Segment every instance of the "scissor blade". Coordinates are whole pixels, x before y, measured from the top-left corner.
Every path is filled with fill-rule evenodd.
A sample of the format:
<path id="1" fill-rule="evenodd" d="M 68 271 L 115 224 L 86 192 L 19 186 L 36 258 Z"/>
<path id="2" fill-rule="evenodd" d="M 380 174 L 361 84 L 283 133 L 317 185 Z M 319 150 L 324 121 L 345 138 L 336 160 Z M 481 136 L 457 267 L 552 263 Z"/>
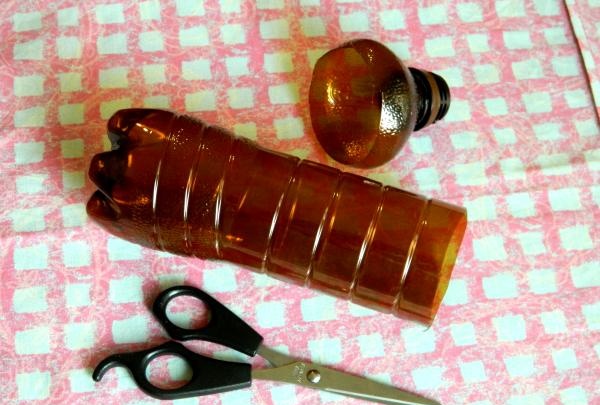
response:
<path id="1" fill-rule="evenodd" d="M 266 369 L 252 370 L 252 379 L 258 379 L 276 381 L 300 385 L 306 387 L 316 389 L 383 404 L 398 405 L 440 405 L 438 402 L 421 397 L 385 384 L 380 383 L 311 363 L 295 362 L 284 366 Z"/>
<path id="2" fill-rule="evenodd" d="M 256 354 L 264 358 L 275 367 L 279 367 L 293 363 L 297 361 L 297 359 L 281 353 L 270 348 L 262 344 L 258 348 Z"/>

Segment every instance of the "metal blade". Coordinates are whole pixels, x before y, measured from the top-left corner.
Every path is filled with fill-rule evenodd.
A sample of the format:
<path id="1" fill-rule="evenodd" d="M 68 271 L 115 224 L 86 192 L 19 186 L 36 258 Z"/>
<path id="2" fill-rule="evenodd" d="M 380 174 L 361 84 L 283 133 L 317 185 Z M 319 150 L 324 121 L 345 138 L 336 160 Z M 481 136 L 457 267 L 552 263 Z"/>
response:
<path id="1" fill-rule="evenodd" d="M 276 368 L 253 370 L 251 378 L 289 383 L 320 390 L 383 404 L 398 405 L 440 405 L 438 402 L 421 397 L 385 384 L 380 383 L 360 377 L 341 372 L 311 363 L 297 362 Z"/>
<path id="2" fill-rule="evenodd" d="M 256 354 L 257 354 L 265 359 L 271 364 L 276 367 L 280 367 L 286 365 L 297 362 L 297 359 L 284 354 L 278 352 L 262 344 L 258 348 Z"/>

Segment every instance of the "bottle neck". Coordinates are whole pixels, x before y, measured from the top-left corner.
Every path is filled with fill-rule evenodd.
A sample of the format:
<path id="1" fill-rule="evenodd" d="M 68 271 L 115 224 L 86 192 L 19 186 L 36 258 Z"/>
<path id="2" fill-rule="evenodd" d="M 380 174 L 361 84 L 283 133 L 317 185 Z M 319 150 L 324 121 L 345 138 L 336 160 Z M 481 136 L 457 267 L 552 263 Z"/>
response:
<path id="1" fill-rule="evenodd" d="M 440 76 L 434 73 L 414 68 L 409 68 L 414 80 L 418 98 L 417 103 L 417 119 L 415 124 L 414 131 L 417 131 L 436 122 L 441 119 L 447 114 L 451 101 L 450 90 L 445 80 Z"/>

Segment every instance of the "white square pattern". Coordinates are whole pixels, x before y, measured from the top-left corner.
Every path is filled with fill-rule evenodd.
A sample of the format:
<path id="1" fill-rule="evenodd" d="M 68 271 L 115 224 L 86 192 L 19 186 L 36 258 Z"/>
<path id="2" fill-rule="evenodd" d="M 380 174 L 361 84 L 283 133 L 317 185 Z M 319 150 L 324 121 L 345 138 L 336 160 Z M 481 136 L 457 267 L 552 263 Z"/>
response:
<path id="1" fill-rule="evenodd" d="M 183 61 L 181 66 L 182 70 L 182 77 L 187 80 L 210 80 L 212 77 L 210 61 L 207 59 L 195 59 L 197 60 Z"/>
<path id="2" fill-rule="evenodd" d="M 473 240 L 473 247 L 476 259 L 483 261 L 505 260 L 508 257 L 504 245 L 504 238 L 498 234 L 489 236 Z"/>
<path id="3" fill-rule="evenodd" d="M 397 9 L 393 9 L 391 10 L 384 10 L 379 13 L 379 17 L 382 25 L 384 29 L 389 30 L 394 30 L 401 29 L 405 28 L 406 24 L 405 22 L 405 18 L 401 10 Z"/>
<path id="4" fill-rule="evenodd" d="M 26 76 L 15 76 L 14 79 L 13 91 L 15 96 L 23 97 L 28 96 L 38 96 L 43 94 L 44 90 L 44 83 L 45 79 L 44 76 L 38 75 L 30 75 Z"/>
<path id="5" fill-rule="evenodd" d="M 13 310 L 17 313 L 30 313 L 46 311 L 48 307 L 46 298 L 47 290 L 45 286 L 34 286 L 36 287 L 21 288 L 15 289 L 13 297 Z"/>
<path id="6" fill-rule="evenodd" d="M 600 287 L 600 271 L 597 270 L 600 269 L 600 261 L 591 261 L 575 266 L 571 267 L 570 273 L 573 283 L 576 288 Z"/>
<path id="7" fill-rule="evenodd" d="M 300 98 L 299 93 L 299 86 L 295 83 L 284 83 L 286 84 L 270 86 L 268 90 L 269 99 L 272 104 L 294 104 L 298 103 Z"/>
<path id="8" fill-rule="evenodd" d="M 127 53 L 128 49 L 127 40 L 127 35 L 122 33 L 117 33 L 112 35 L 102 36 L 97 38 L 97 49 L 99 54 L 109 55 L 112 54 L 123 54 Z"/>
<path id="9" fill-rule="evenodd" d="M 86 283 L 74 283 L 72 284 L 67 284 L 65 287 L 65 298 L 67 307 L 80 307 L 87 306 L 91 304 L 90 291 L 90 284 Z"/>
<path id="10" fill-rule="evenodd" d="M 308 322 L 313 321 L 321 321 L 332 320 L 336 318 L 335 299 L 325 296 L 319 296 L 312 298 L 301 300 L 301 311 L 303 319 Z"/>
<path id="11" fill-rule="evenodd" d="M 66 267 L 79 267 L 88 266 L 91 261 L 91 253 L 89 245 L 83 241 L 74 241 L 72 242 L 65 242 L 62 246 L 63 262 Z"/>
<path id="12" fill-rule="evenodd" d="M 433 152 L 433 148 L 431 138 L 428 136 L 411 136 L 409 139 L 409 143 L 411 148 L 414 153 L 419 154 L 427 154 Z"/>
<path id="13" fill-rule="evenodd" d="M 419 21 L 424 25 L 430 25 L 443 24 L 447 23 L 447 13 L 446 6 L 442 4 L 426 7 L 420 7 L 418 11 Z"/>
<path id="14" fill-rule="evenodd" d="M 537 139 L 542 140 L 546 140 L 550 141 L 559 139 L 563 137 L 561 129 L 560 124 L 552 122 L 548 123 L 537 124 L 533 126 L 534 131 Z"/>
<path id="15" fill-rule="evenodd" d="M 505 364 L 508 372 L 511 377 L 526 377 L 530 376 L 535 373 L 535 369 L 534 358 L 532 355 L 518 355 L 516 356 L 508 357 L 504 359 Z"/>
<path id="16" fill-rule="evenodd" d="M 492 276 L 483 278 L 483 287 L 486 297 L 490 299 L 508 299 L 517 297 L 518 293 L 517 283 L 513 274 L 509 273 L 502 273 Z"/>
<path id="17" fill-rule="evenodd" d="M 77 26 L 79 23 L 79 11 L 77 7 L 72 7 L 61 9 L 57 11 L 57 22 L 60 27 Z"/>
<path id="18" fill-rule="evenodd" d="M 223 26 L 220 28 L 221 32 L 221 38 L 224 43 L 229 45 L 242 44 L 246 42 L 246 35 L 243 26 L 239 24 L 229 24 Z"/>
<path id="19" fill-rule="evenodd" d="M 40 12 L 30 12 L 28 13 L 17 13 L 13 14 L 12 20 L 13 24 L 13 31 L 20 32 L 38 30 L 42 28 L 42 16 Z"/>
<path id="20" fill-rule="evenodd" d="M 109 284 L 109 300 L 114 303 L 120 304 L 134 302 L 140 302 L 143 300 L 142 283 L 143 282 L 142 278 L 135 276 L 130 276 L 124 278 L 111 280 Z"/>
<path id="21" fill-rule="evenodd" d="M 22 194 L 36 194 L 44 191 L 44 183 L 47 179 L 48 175 L 44 173 L 34 173 L 34 174 L 18 176 L 15 181 L 17 193 Z"/>
<path id="22" fill-rule="evenodd" d="M 18 397 L 21 400 L 43 400 L 49 398 L 50 394 L 51 379 L 51 375 L 49 371 L 35 371 L 31 372 L 19 373 L 16 376 L 16 381 Z"/>
<path id="23" fill-rule="evenodd" d="M 290 139 L 301 138 L 305 133 L 304 124 L 301 118 L 295 117 L 286 117 L 288 118 L 274 119 L 274 125 L 278 139 Z"/>
<path id="24" fill-rule="evenodd" d="M 160 20 L 160 4 L 159 0 L 148 0 L 139 2 L 139 11 L 141 20 L 145 21 L 154 20 Z"/>
<path id="25" fill-rule="evenodd" d="M 44 52 L 44 44 L 42 40 L 36 39 L 37 40 L 25 41 L 27 42 L 16 43 L 13 48 L 13 58 L 16 60 L 42 60 Z"/>
<path id="26" fill-rule="evenodd" d="M 73 370 L 69 373 L 69 377 L 70 387 L 71 392 L 77 393 L 90 392 L 95 390 L 95 385 L 94 381 L 92 377 L 92 369 L 79 369 Z"/>
<path id="27" fill-rule="evenodd" d="M 46 228 L 45 211 L 43 208 L 37 207 L 38 208 L 18 209 L 9 214 L 12 221 L 12 227 L 15 232 L 33 232 L 42 231 Z"/>
<path id="28" fill-rule="evenodd" d="M 469 217 L 469 221 L 495 220 L 497 216 L 495 198 L 494 196 L 483 196 L 472 200 L 468 200 L 463 203 L 467 210 Z"/>
<path id="29" fill-rule="evenodd" d="M 537 255 L 546 253 L 547 250 L 543 240 L 543 234 L 539 232 L 524 232 L 516 234 L 516 236 L 519 242 L 525 255 Z"/>
<path id="30" fill-rule="evenodd" d="M 139 45 L 140 49 L 144 52 L 156 52 L 164 50 L 164 41 L 162 33 L 158 31 L 147 31 L 139 34 Z"/>
<path id="31" fill-rule="evenodd" d="M 465 323 L 457 324 L 451 324 L 451 334 L 454 341 L 457 346 L 466 346 L 473 345 L 477 343 L 475 329 L 474 325 L 470 321 Z"/>
<path id="32" fill-rule="evenodd" d="M 341 15 L 339 18 L 339 22 L 342 32 L 363 32 L 368 31 L 369 27 L 369 18 L 367 14 L 362 12 L 356 12 L 354 13 Z"/>
<path id="33" fill-rule="evenodd" d="M 114 342 L 118 344 L 131 343 L 138 343 L 145 342 L 148 337 L 148 330 L 147 319 L 142 316 L 135 316 L 125 319 L 112 321 L 112 334 Z"/>
<path id="34" fill-rule="evenodd" d="M 58 75 L 59 81 L 60 91 L 64 93 L 73 92 L 82 90 L 81 73 L 75 72 L 69 72 L 65 73 L 59 73 Z"/>
<path id="35" fill-rule="evenodd" d="M 553 293 L 557 291 L 556 277 L 556 272 L 552 269 L 540 269 L 536 270 L 533 270 L 527 273 L 527 277 L 530 290 L 535 294 L 546 294 Z"/>
<path id="36" fill-rule="evenodd" d="M 64 341 L 65 347 L 71 350 L 87 349 L 93 347 L 95 340 L 96 326 L 94 322 L 86 322 L 82 323 L 70 323 L 65 326 L 64 335 Z"/>
<path id="37" fill-rule="evenodd" d="M 497 317 L 493 318 L 493 324 L 496 330 L 497 338 L 499 342 L 512 342 L 524 340 L 526 337 L 526 325 L 524 317 L 521 315 L 507 315 L 505 316 Z"/>
<path id="38" fill-rule="evenodd" d="M 260 32 L 261 37 L 266 40 L 271 39 L 286 39 L 290 37 L 289 28 L 289 22 L 285 19 L 275 19 L 277 20 L 261 21 L 259 26 Z"/>
<path id="39" fill-rule="evenodd" d="M 308 340 L 308 347 L 311 354 L 311 359 L 325 365 L 330 365 L 338 363 L 342 360 L 342 344 L 340 338 L 324 338 L 322 339 Z"/>
<path id="40" fill-rule="evenodd" d="M 401 333 L 407 353 L 426 353 L 435 351 L 436 341 L 435 332 L 431 329 L 425 329 L 421 327 L 411 328 L 403 329 Z"/>
<path id="41" fill-rule="evenodd" d="M 258 325 L 264 328 L 269 328 L 280 327 L 284 326 L 286 322 L 285 313 L 285 305 L 281 302 L 264 302 L 256 305 L 256 314 Z"/>
<path id="42" fill-rule="evenodd" d="M 176 0 L 175 5 L 176 3 L 176 11 L 178 16 L 182 17 L 199 16 L 203 16 L 205 13 L 203 2 L 199 1 L 181 0 Z"/>
<path id="43" fill-rule="evenodd" d="M 481 5 L 476 3 L 458 3 L 457 8 L 458 16 L 462 21 L 470 23 L 479 22 L 483 20 L 482 11 Z"/>
<path id="44" fill-rule="evenodd" d="M 117 24 L 124 23 L 125 21 L 122 4 L 117 3 L 115 4 L 102 4 L 95 7 L 95 11 L 96 21 L 100 24 Z"/>
<path id="45" fill-rule="evenodd" d="M 382 338 L 380 334 L 373 334 L 371 335 L 362 335 L 357 338 L 358 340 L 361 353 L 362 357 L 367 358 L 381 357 L 385 355 L 384 348 L 384 343 Z"/>
<path id="46" fill-rule="evenodd" d="M 563 311 L 559 310 L 548 312 L 544 312 L 540 314 L 541 321 L 543 326 L 546 333 L 550 334 L 554 334 L 565 333 L 567 330 L 567 322 Z"/>
<path id="47" fill-rule="evenodd" d="M 522 161 L 518 158 L 508 158 L 500 160 L 500 167 L 503 175 L 506 180 L 509 181 L 526 180 L 526 175 L 525 166 Z M 508 195 L 506 198 L 509 204 L 511 212 L 513 207 L 512 202 L 520 193 L 516 193 L 518 194 Z"/>
<path id="48" fill-rule="evenodd" d="M 413 369 L 412 374 L 413 380 L 417 389 L 422 390 L 434 390 L 442 386 L 443 382 L 443 378 L 444 368 L 437 366 L 428 366 L 424 367 Z"/>
<path id="49" fill-rule="evenodd" d="M 50 338 L 50 327 L 36 327 L 34 328 L 15 332 L 15 350 L 18 355 L 28 355 L 45 354 L 50 353 L 51 349 Z"/>
<path id="50" fill-rule="evenodd" d="M 15 247 L 13 255 L 13 263 L 15 270 L 31 270 L 44 269 L 47 267 L 49 251 L 46 244 L 37 244 L 24 247 Z"/>
<path id="51" fill-rule="evenodd" d="M 463 305 L 469 302 L 469 295 L 466 281 L 461 279 L 452 278 L 445 296 L 444 297 L 443 303 L 450 306 L 457 305 Z"/>
<path id="52" fill-rule="evenodd" d="M 14 117 L 14 126 L 17 128 L 25 128 L 42 127 L 45 125 L 46 117 L 46 111 L 45 107 L 35 106 L 37 107 L 33 107 L 21 110 L 15 112 Z"/>
<path id="53" fill-rule="evenodd" d="M 471 362 L 461 363 L 459 365 L 462 377 L 466 383 L 473 383 L 485 381 L 487 378 L 484 365 L 481 361 L 475 361 Z"/>

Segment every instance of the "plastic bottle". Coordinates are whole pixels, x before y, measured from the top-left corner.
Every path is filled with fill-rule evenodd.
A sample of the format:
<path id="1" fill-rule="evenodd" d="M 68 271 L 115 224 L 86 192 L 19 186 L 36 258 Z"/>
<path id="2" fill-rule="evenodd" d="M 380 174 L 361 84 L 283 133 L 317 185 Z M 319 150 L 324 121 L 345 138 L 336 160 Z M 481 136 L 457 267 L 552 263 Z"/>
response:
<path id="1" fill-rule="evenodd" d="M 229 261 L 284 280 L 319 290 L 382 311 L 428 323 L 432 321 L 446 289 L 466 225 L 466 213 L 464 209 L 381 184 L 372 180 L 309 161 L 263 149 L 250 141 L 188 117 L 161 110 L 145 109 L 120 110 L 109 120 L 108 129 L 114 150 L 95 155 L 88 174 L 98 188 L 87 204 L 88 214 L 111 233 L 136 243 L 177 254 Z"/>
<path id="2" fill-rule="evenodd" d="M 387 48 L 376 40 L 360 39 L 346 43 L 324 54 L 317 62 L 314 69 L 309 94 L 310 111 L 313 130 L 321 145 L 330 156 L 341 163 L 358 167 L 374 167 L 384 164 L 397 154 L 413 131 L 417 131 L 443 118 L 450 107 L 450 90 L 442 77 L 427 71 L 407 67 Z"/>

